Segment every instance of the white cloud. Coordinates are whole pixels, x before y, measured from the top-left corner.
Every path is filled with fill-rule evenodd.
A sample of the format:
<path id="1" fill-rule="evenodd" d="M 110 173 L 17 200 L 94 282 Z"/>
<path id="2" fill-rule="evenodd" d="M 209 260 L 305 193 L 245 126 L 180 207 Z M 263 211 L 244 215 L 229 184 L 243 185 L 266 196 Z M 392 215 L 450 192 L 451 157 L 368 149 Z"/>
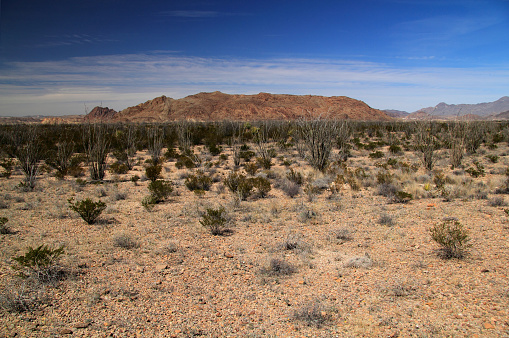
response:
<path id="1" fill-rule="evenodd" d="M 31 62 L 17 62 L 5 64 L 0 75 L 0 116 L 40 114 L 52 115 L 71 114 L 80 114 L 84 112 L 84 103 L 90 108 L 101 103 L 105 106 L 118 110 L 137 104 L 161 95 L 177 98 L 203 91 L 219 90 L 224 92 L 250 94 L 262 91 L 276 93 L 328 95 L 343 95 L 363 100 L 374 108 L 390 108 L 411 111 L 443 101 L 450 103 L 473 103 L 491 101 L 508 94 L 507 79 L 509 75 L 509 67 L 481 68 L 404 68 L 377 63 L 345 60 L 319 59 L 271 59 L 265 60 L 243 59 L 220 59 L 176 56 L 159 52 L 151 54 L 133 54 L 74 58 L 61 61 Z"/>

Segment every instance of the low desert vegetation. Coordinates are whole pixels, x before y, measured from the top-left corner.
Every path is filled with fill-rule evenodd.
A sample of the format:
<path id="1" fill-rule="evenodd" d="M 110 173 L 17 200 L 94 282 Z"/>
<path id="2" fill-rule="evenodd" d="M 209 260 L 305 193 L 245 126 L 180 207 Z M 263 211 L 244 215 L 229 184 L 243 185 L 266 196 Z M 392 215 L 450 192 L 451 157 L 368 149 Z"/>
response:
<path id="1" fill-rule="evenodd" d="M 468 232 L 458 220 L 452 219 L 448 219 L 440 223 L 434 225 L 430 230 L 431 237 L 436 243 L 440 245 L 440 252 L 441 256 L 447 259 L 452 258 L 463 258 L 469 245 L 470 238 L 469 237 Z"/>
<path id="2" fill-rule="evenodd" d="M 12 267 L 18 272 L 21 278 L 32 278 L 40 282 L 48 283 L 57 281 L 61 279 L 65 276 L 65 269 L 58 264 L 59 259 L 64 253 L 64 246 L 54 249 L 46 245 L 41 245 L 36 248 L 29 247 L 26 253 L 12 258 L 15 263 Z"/>
<path id="3" fill-rule="evenodd" d="M 68 201 L 70 209 L 78 213 L 83 220 L 88 224 L 94 224 L 99 216 L 106 208 L 106 203 L 99 201 L 95 202 L 89 198 L 83 199 L 85 200 L 75 201 L 71 198 Z"/>
<path id="4" fill-rule="evenodd" d="M 224 207 L 220 206 L 219 208 L 207 208 L 202 216 L 202 218 L 199 223 L 204 227 L 209 230 L 212 235 L 223 235 L 232 231 L 227 227 L 228 223 L 228 220 L 226 211 Z"/>
<path id="5" fill-rule="evenodd" d="M 83 336 L 134 336 L 143 331 L 153 336 L 407 336 L 504 336 L 507 317 L 503 310 L 509 306 L 505 276 L 509 219 L 509 122 L 450 122 L 446 121 L 374 122 L 335 121 L 323 116 L 292 121 L 225 122 L 207 123 L 182 121 L 162 124 L 0 125 L 0 277 L 0 307 L 5 311 L 0 319 L 0 336 L 55 336 L 71 331 Z"/>

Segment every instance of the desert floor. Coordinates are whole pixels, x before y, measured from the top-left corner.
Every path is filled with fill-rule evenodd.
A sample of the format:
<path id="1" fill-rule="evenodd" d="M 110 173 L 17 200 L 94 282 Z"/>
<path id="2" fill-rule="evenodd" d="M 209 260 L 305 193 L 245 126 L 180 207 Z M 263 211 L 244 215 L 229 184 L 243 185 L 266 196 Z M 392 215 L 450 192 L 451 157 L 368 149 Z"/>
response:
<path id="1" fill-rule="evenodd" d="M 195 152 L 215 165 L 201 168 L 216 181 L 203 196 L 189 191 L 184 184 L 186 174 L 197 169 L 176 169 L 174 160 L 164 162 L 163 177 L 173 181 L 175 190 L 172 196 L 149 212 L 141 205 L 149 181 L 142 179 L 135 184 L 129 180 L 134 175 L 143 176 L 146 153 L 138 153 L 139 164 L 126 175 L 107 174 L 104 183 L 80 186 L 72 176 L 59 181 L 49 173 L 42 173 L 34 192 L 22 192 L 16 186 L 24 177 L 18 169 L 10 179 L 0 178 L 0 216 L 7 217 L 12 234 L 0 234 L 0 280 L 4 310 L 0 311 L 0 336 L 11 337 L 192 337 L 509 337 L 509 219 L 505 194 L 495 194 L 496 189 L 505 184 L 505 171 L 509 164 L 509 147 L 499 142 L 497 150 L 484 147 L 463 159 L 464 168 L 450 170 L 446 151 L 439 151 L 435 168 L 443 170 L 450 197 L 445 199 L 435 187 L 432 174 L 425 171 L 417 155 L 410 151 L 394 156 L 383 147 L 384 158 L 372 159 L 367 150 L 354 150 L 346 163 L 353 171 L 361 167 L 365 174 L 357 178 L 362 187 L 356 191 L 344 183 L 334 195 L 327 187 L 331 176 L 314 171 L 295 151 L 281 151 L 281 155 L 318 190 L 309 195 L 303 190 L 292 199 L 277 187 L 289 171 L 280 158 L 273 158 L 274 165 L 267 174 L 273 187 L 266 198 L 254 195 L 239 203 L 221 181 L 233 168 L 230 150 L 225 146 L 229 159 L 223 164 L 201 147 L 195 147 Z M 67 278 L 49 285 L 20 279 L 12 268 L 13 258 L 43 243 L 55 248 L 65 244 L 65 253 L 58 262 L 68 273 Z M 429 229 L 449 218 L 455 218 L 468 230 L 471 244 L 463 259 L 444 259 L 439 254 L 439 246 L 431 238 Z M 388 166 L 387 171 L 393 175 L 393 184 L 415 197 L 407 203 L 398 203 L 378 193 L 377 173 L 388 157 L 416 166 L 417 171 Z M 96 224 L 88 225 L 74 212 L 69 209 L 67 199 L 79 200 L 88 197 L 106 202 L 107 206 Z M 199 223 L 207 207 L 226 207 L 232 232 L 224 236 L 214 236 Z M 32 304 L 28 312 L 9 311 L 9 301 L 19 298 Z M 475 159 L 485 167 L 486 175 L 474 178 L 466 172 Z M 498 163 L 491 162 L 486 155 L 499 155 Z"/>

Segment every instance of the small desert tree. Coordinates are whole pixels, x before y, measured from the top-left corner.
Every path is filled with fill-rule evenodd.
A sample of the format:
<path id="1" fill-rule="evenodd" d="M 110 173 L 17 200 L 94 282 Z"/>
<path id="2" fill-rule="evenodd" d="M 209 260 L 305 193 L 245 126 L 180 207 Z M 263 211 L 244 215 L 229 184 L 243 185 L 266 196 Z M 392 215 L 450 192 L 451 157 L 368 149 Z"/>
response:
<path id="1" fill-rule="evenodd" d="M 159 163 L 164 142 L 164 130 L 157 125 L 153 125 L 148 130 L 148 153 L 150 154 L 153 164 L 156 165 Z"/>
<path id="2" fill-rule="evenodd" d="M 465 145 L 467 153 L 472 154 L 476 153 L 478 149 L 486 137 L 487 127 L 486 123 L 482 121 L 469 121 L 466 127 L 466 132 Z"/>
<path id="3" fill-rule="evenodd" d="M 425 121 L 417 121 L 415 128 L 415 149 L 420 157 L 423 163 L 424 167 L 428 170 L 432 171 L 436 158 L 436 151 L 439 147 L 439 141 L 437 137 L 438 128 L 437 124 L 431 121 L 427 120 Z"/>
<path id="4" fill-rule="evenodd" d="M 189 122 L 183 120 L 178 122 L 177 121 L 176 129 L 178 140 L 180 150 L 183 154 L 190 155 L 191 155 L 191 149 L 192 143 L 191 138 L 190 127 Z"/>
<path id="5" fill-rule="evenodd" d="M 46 160 L 46 163 L 57 171 L 56 178 L 63 179 L 67 174 L 71 165 L 71 159 L 73 155 L 75 150 L 75 146 L 74 142 L 70 136 L 64 128 L 63 134 L 57 142 L 54 147 L 50 152 Z"/>
<path id="6" fill-rule="evenodd" d="M 300 137 L 303 141 L 307 150 L 306 154 L 306 158 L 311 165 L 313 167 L 321 171 L 325 170 L 328 164 L 331 152 L 333 147 L 333 143 L 336 139 L 337 131 L 337 125 L 334 120 L 325 119 L 320 116 L 313 119 L 301 119 L 298 123 Z"/>
<path id="7" fill-rule="evenodd" d="M 461 165 L 462 160 L 465 152 L 465 148 L 466 132 L 465 124 L 460 122 L 454 122 L 449 125 L 448 141 L 450 149 L 450 160 L 451 168 L 453 169 Z"/>
<path id="8" fill-rule="evenodd" d="M 12 156 L 17 158 L 21 165 L 21 168 L 25 176 L 25 181 L 21 183 L 25 189 L 33 190 L 36 184 L 36 181 L 40 166 L 40 162 L 43 158 L 45 153 L 43 146 L 40 140 L 41 132 L 40 127 L 31 125 L 33 126 L 27 126 L 24 130 L 16 132 L 13 136 L 13 143 L 14 147 Z"/>
<path id="9" fill-rule="evenodd" d="M 348 151 L 348 142 L 352 134 L 352 129 L 349 122 L 345 120 L 336 122 L 336 144 L 339 150 L 339 154 L 342 159 L 346 159 Z"/>
<path id="10" fill-rule="evenodd" d="M 117 159 L 120 162 L 125 165 L 128 170 L 132 170 L 134 163 L 133 159 L 136 154 L 137 149 L 140 139 L 136 131 L 136 128 L 134 124 L 128 124 L 123 127 L 125 128 L 120 128 L 116 131 L 115 136 L 116 143 L 115 148 L 113 154 Z"/>
<path id="11" fill-rule="evenodd" d="M 262 125 L 258 128 L 254 128 L 254 141 L 258 157 L 260 160 L 260 162 L 265 169 L 270 169 L 271 165 L 271 157 L 269 151 L 269 137 L 266 125 Z"/>
<path id="12" fill-rule="evenodd" d="M 95 181 L 100 181 L 105 177 L 106 161 L 110 146 L 110 141 L 107 136 L 107 125 L 99 124 L 90 125 L 90 124 L 83 127 L 82 133 L 83 137 L 83 143 L 87 157 L 87 160 L 90 166 L 91 179 Z"/>

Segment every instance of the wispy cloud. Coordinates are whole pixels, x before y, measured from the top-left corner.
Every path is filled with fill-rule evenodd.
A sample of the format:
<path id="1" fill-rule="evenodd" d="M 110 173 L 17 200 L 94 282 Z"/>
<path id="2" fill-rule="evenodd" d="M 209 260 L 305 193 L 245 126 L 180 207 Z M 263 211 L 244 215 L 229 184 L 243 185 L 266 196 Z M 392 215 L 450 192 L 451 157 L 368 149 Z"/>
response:
<path id="1" fill-rule="evenodd" d="M 378 63 L 344 60 L 318 59 L 223 59 L 184 57 L 159 52 L 152 54 L 133 54 L 74 58 L 61 61 L 31 62 L 15 62 L 4 64 L 0 77 L 0 115 L 53 114 L 83 113 L 83 103 L 92 106 L 101 102 L 117 110 L 163 95 L 179 98 L 202 91 L 223 91 L 229 93 L 256 93 L 261 91 L 277 93 L 326 95 L 343 95 L 363 100 L 375 108 L 391 108 L 411 111 L 443 101 L 450 103 L 472 103 L 494 100 L 508 94 L 507 81 L 509 77 L 509 66 L 492 68 L 442 68 L 436 67 L 404 68 Z"/>
<path id="2" fill-rule="evenodd" d="M 86 34 L 66 34 L 62 35 L 50 35 L 45 37 L 43 41 L 34 47 L 49 47 L 66 46 L 77 45 L 94 44 L 108 42 L 112 42 L 113 40 L 101 37 L 93 36 Z"/>
<path id="3" fill-rule="evenodd" d="M 160 13 L 161 16 L 170 16 L 174 17 L 191 18 L 208 18 L 220 16 L 221 14 L 220 12 L 212 11 L 187 10 L 178 10 L 176 11 L 165 11 Z"/>

